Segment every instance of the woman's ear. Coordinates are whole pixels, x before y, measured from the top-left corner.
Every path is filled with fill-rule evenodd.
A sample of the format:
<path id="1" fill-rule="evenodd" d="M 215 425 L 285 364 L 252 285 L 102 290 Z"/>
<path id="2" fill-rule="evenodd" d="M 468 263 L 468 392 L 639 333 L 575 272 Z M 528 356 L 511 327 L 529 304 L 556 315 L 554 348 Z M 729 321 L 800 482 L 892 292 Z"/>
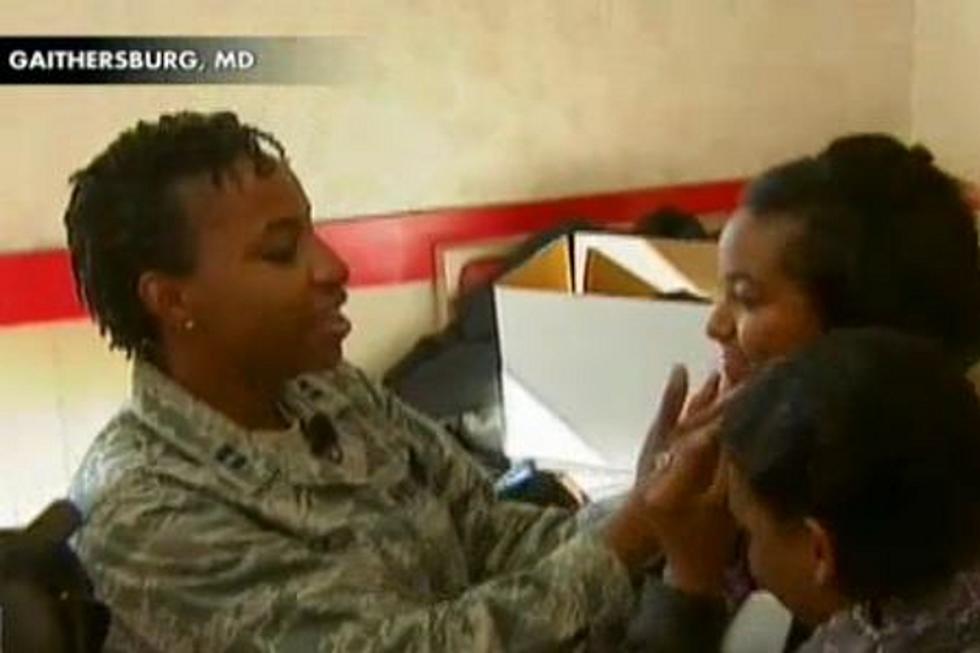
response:
<path id="1" fill-rule="evenodd" d="M 825 590 L 835 590 L 837 585 L 837 555 L 835 541 L 830 531 L 823 526 L 819 521 L 813 518 L 806 518 L 804 522 L 810 544 L 810 554 L 812 558 L 813 581 L 819 587 Z"/>
<path id="2" fill-rule="evenodd" d="M 140 275 L 138 282 L 138 292 L 140 299 L 148 313 L 156 320 L 162 330 L 178 331 L 187 329 L 187 324 L 193 324 L 193 317 L 189 308 L 186 293 L 181 283 L 168 275 L 155 271 L 146 271 Z"/>

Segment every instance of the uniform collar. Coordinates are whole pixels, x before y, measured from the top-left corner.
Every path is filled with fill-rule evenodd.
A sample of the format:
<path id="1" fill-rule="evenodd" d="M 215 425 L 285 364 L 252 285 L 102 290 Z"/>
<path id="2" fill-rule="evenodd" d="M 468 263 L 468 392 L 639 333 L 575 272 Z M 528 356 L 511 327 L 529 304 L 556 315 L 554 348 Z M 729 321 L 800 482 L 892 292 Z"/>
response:
<path id="1" fill-rule="evenodd" d="M 218 478 L 246 492 L 257 492 L 269 484 L 280 471 L 275 459 L 252 444 L 247 431 L 222 414 L 195 397 L 148 362 L 136 361 L 133 368 L 131 408 L 139 419 L 150 427 L 156 435 L 195 461 L 212 468 Z M 349 409 L 351 401 L 329 382 L 330 373 L 304 375 L 286 384 L 283 393 L 284 404 L 294 410 L 323 413 L 334 420 Z"/>

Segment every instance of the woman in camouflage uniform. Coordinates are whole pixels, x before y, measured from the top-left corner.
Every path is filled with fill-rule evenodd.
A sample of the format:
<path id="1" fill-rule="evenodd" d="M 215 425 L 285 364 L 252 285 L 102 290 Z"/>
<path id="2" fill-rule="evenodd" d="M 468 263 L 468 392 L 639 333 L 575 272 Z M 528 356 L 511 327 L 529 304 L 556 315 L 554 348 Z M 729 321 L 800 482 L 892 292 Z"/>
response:
<path id="1" fill-rule="evenodd" d="M 348 268 L 314 233 L 310 203 L 275 138 L 239 122 L 233 114 L 182 113 L 135 125 L 75 176 L 65 220 L 76 280 L 81 296 L 110 344 L 134 359 L 131 399 L 100 434 L 78 470 L 70 495 L 86 516 L 76 547 L 102 598 L 114 611 L 109 650 L 206 651 L 547 651 L 584 648 L 629 614 L 637 572 L 658 546 L 642 515 L 642 500 L 632 500 L 600 528 L 582 528 L 571 512 L 496 501 L 489 481 L 441 428 L 397 401 L 342 360 L 342 343 L 351 326 L 342 313 Z"/>

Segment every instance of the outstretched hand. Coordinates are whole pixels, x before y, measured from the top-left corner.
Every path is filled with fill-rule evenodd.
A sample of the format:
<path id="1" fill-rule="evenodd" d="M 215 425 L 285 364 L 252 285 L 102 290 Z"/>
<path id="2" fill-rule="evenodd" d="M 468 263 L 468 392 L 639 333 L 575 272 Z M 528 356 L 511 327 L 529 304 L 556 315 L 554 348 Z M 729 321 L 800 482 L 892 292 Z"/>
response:
<path id="1" fill-rule="evenodd" d="M 735 548 L 736 528 L 727 506 L 728 463 L 722 452 L 718 434 L 719 419 L 679 440 L 671 449 L 664 463 L 640 484 L 644 517 L 657 535 L 668 564 L 670 582 L 688 593 L 718 595 L 722 593 L 725 572 L 731 562 Z"/>
<path id="2" fill-rule="evenodd" d="M 697 392 L 688 398 L 688 376 L 685 368 L 678 366 L 673 369 L 662 397 L 657 415 L 649 431 L 638 462 L 634 499 L 638 505 L 635 509 L 647 528 L 653 532 L 662 551 L 667 557 L 671 581 L 686 591 L 703 594 L 721 593 L 724 572 L 734 550 L 735 526 L 727 508 L 727 463 L 722 455 L 718 434 L 723 411 L 738 390 L 724 387 L 720 373 L 712 373 Z"/>
<path id="3" fill-rule="evenodd" d="M 694 396 L 688 397 L 688 375 L 684 366 L 675 366 L 663 391 L 656 416 L 649 430 L 637 464 L 635 485 L 627 501 L 610 522 L 606 535 L 607 541 L 629 568 L 635 570 L 663 551 L 669 554 L 677 535 L 680 528 L 689 530 L 683 508 L 688 499 L 687 494 L 695 491 L 688 486 L 697 479 L 689 477 L 690 471 L 708 464 L 713 472 L 718 466 L 716 460 L 707 460 L 702 452 L 705 434 L 713 433 L 727 400 L 720 392 L 720 374 L 712 373 Z M 669 524 L 673 513 L 678 513 L 682 521 L 676 526 Z M 677 477 L 677 470 L 689 470 Z M 669 543 L 664 539 L 665 535 L 673 539 Z M 724 489 L 714 491 L 724 495 Z"/>
<path id="4" fill-rule="evenodd" d="M 673 443 L 685 433 L 709 422 L 719 414 L 727 393 L 721 393 L 721 375 L 716 371 L 711 373 L 697 392 L 688 399 L 689 374 L 684 366 L 676 365 L 672 370 L 660 400 L 657 413 L 648 431 L 637 462 L 636 473 L 637 481 L 643 478 L 656 468 L 658 456 L 669 450 Z"/>

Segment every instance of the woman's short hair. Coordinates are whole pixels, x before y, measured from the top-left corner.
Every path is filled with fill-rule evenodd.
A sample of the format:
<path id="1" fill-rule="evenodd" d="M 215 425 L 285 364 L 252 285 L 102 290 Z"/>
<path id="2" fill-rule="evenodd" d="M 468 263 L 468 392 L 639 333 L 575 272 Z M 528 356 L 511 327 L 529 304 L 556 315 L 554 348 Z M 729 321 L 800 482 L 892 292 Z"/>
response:
<path id="1" fill-rule="evenodd" d="M 726 412 L 720 434 L 734 465 L 754 493 L 777 519 L 815 518 L 830 531 L 836 544 L 838 573 L 842 591 L 856 601 L 913 594 L 943 581 L 975 558 L 980 540 L 980 403 L 960 371 L 930 341 L 879 329 L 833 331 L 802 351 L 759 372 Z"/>
<path id="2" fill-rule="evenodd" d="M 786 270 L 802 282 L 814 298 L 827 327 L 884 326 L 936 339 L 968 365 L 980 351 L 980 258 L 974 214 L 959 182 L 933 164 L 931 153 L 921 147 L 907 147 L 890 136 L 870 134 L 840 138 L 815 157 L 802 158 L 769 169 L 748 186 L 742 203 L 760 220 L 791 220 L 802 227 L 783 258 Z"/>
<path id="3" fill-rule="evenodd" d="M 189 225 L 174 188 L 177 181 L 207 173 L 214 184 L 220 186 L 237 159 L 250 159 L 258 174 L 267 174 L 286 156 L 282 147 L 271 135 L 243 123 L 230 111 L 207 114 L 184 112 L 161 116 L 156 122 L 141 121 L 120 134 L 104 151 L 71 177 L 72 191 L 64 218 L 77 292 L 113 348 L 121 349 L 128 355 L 148 356 L 159 340 L 156 324 L 143 305 L 137 292 L 140 275 L 150 269 L 176 275 L 190 274 L 196 264 Z"/>

